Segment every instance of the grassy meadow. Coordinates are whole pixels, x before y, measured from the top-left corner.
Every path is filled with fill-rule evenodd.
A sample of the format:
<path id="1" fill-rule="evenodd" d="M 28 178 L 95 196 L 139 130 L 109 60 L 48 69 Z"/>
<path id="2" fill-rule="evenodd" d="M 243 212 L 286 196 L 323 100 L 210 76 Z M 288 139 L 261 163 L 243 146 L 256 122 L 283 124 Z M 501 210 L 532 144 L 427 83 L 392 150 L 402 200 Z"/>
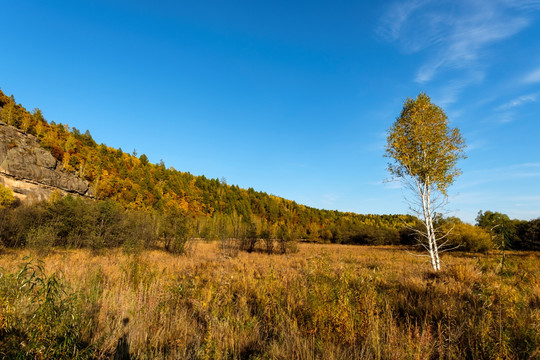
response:
<path id="1" fill-rule="evenodd" d="M 61 250 L 41 251 L 4 249 L 0 256 L 0 358 L 229 359 L 540 359 L 540 253 L 507 253 L 503 267 L 499 253 L 483 255 L 461 253 L 445 254 L 443 271 L 433 273 L 423 257 L 415 256 L 402 248 L 334 245 L 299 244 L 298 252 L 284 255 L 241 252 L 235 257 L 224 256 L 218 243 L 193 243 L 189 255 L 176 256 L 157 250 L 128 253 L 121 250 Z"/>

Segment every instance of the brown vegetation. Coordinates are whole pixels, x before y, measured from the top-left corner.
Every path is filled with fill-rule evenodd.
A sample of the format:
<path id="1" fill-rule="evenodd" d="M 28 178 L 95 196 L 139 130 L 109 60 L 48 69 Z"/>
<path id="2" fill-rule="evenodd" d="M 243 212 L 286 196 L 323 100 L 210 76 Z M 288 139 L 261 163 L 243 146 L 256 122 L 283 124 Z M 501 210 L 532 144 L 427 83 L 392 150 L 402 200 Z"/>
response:
<path id="1" fill-rule="evenodd" d="M 136 358 L 253 359 L 447 359 L 518 359 L 537 358 L 540 344 L 540 261 L 537 253 L 509 253 L 501 266 L 499 255 L 448 254 L 442 257 L 443 270 L 436 274 L 428 270 L 423 258 L 412 256 L 400 248 L 301 244 L 297 253 L 282 255 L 240 252 L 236 257 L 224 257 L 218 243 L 198 242 L 191 247 L 191 256 L 175 256 L 162 251 L 150 250 L 130 254 L 119 250 L 52 250 L 46 253 L 27 250 L 5 250 L 0 259 L 0 351 L 4 357 L 57 358 L 107 358 L 127 353 Z"/>

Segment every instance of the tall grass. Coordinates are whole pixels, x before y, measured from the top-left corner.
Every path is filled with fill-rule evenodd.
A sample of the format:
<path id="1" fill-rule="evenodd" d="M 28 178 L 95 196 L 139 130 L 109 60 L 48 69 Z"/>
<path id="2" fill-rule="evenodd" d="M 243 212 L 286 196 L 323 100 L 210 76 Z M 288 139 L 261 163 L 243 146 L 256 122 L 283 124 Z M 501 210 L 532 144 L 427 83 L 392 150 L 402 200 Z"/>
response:
<path id="1" fill-rule="evenodd" d="M 532 359 L 540 357 L 540 265 L 538 253 L 508 254 L 503 271 L 499 268 L 500 258 L 496 255 L 471 256 L 466 254 L 446 255 L 444 271 L 432 273 L 422 259 L 411 256 L 396 248 L 300 244 L 298 253 L 283 255 L 269 255 L 258 253 L 240 253 L 236 258 L 225 257 L 217 243 L 198 243 L 190 256 L 175 256 L 157 250 L 131 254 L 115 250 L 94 253 L 89 250 L 56 251 L 45 254 L 20 250 L 5 252 L 0 259 L 3 270 L 0 282 L 0 346 L 4 356 L 26 344 L 26 350 L 15 353 L 20 357 L 60 357 L 68 353 L 63 343 L 69 344 L 70 357 L 110 358 L 128 354 L 134 358 L 247 359 Z M 37 266 L 42 280 L 31 289 L 22 287 L 17 275 Z M 56 281 L 53 305 L 47 305 L 46 285 L 51 278 Z M 29 255 L 40 259 L 30 262 L 22 258 Z M 36 333 L 43 334 L 44 339 L 34 339 Z"/>

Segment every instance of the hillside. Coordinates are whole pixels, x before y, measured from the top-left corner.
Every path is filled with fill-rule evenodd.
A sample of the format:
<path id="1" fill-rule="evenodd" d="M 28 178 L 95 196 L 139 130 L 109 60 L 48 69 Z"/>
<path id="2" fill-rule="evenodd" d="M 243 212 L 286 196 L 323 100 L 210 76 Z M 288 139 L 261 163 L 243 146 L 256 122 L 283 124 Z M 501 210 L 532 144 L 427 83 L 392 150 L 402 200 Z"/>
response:
<path id="1" fill-rule="evenodd" d="M 108 199 L 117 202 L 127 209 L 154 210 L 162 212 L 174 211 L 196 219 L 210 219 L 219 216 L 238 218 L 245 222 L 254 222 L 260 227 L 271 227 L 284 226 L 293 230 L 298 237 L 314 240 L 340 242 L 357 233 L 359 227 L 390 230 L 396 242 L 398 231 L 404 222 L 413 223 L 413 217 L 398 215 L 362 215 L 317 209 L 298 204 L 292 201 L 257 191 L 223 183 L 219 180 L 166 168 L 163 164 L 151 164 L 145 154 L 137 156 L 97 143 L 87 131 L 83 133 L 66 125 L 47 121 L 38 108 L 30 112 L 16 102 L 13 96 L 9 97 L 0 91 L 0 120 L 24 133 L 32 142 L 23 146 L 39 147 L 42 154 L 45 149 L 52 155 L 48 161 L 61 169 L 62 176 L 70 174 L 73 187 L 57 186 L 65 191 L 92 195 L 99 200 Z M 372 242 L 389 234 L 368 231 Z M 36 175 L 38 171 L 27 171 L 28 175 Z M 82 189 L 87 182 L 90 189 Z M 75 175 L 83 180 L 74 180 Z M 25 177 L 31 182 L 30 176 Z"/>

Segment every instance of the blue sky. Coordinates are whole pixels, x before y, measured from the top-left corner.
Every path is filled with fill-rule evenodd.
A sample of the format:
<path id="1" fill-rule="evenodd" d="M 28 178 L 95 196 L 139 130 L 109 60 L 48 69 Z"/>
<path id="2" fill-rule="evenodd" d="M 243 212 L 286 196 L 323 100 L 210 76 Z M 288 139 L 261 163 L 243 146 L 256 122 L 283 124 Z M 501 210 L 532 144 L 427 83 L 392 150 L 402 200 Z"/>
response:
<path id="1" fill-rule="evenodd" d="M 3 3 L 0 24 L 3 39 L 0 51 L 0 88 L 28 108 L 39 107 L 49 121 L 66 123 L 83 131 L 89 129 L 96 141 L 130 152 L 144 153 L 154 162 L 164 161 L 167 166 L 212 178 L 226 178 L 228 183 L 263 191 L 315 207 L 362 213 L 408 213 L 399 184 L 383 182 L 389 177 L 383 156 L 386 132 L 399 114 L 405 99 L 424 91 L 448 114 L 452 126 L 459 127 L 468 145 L 467 158 L 458 164 L 464 172 L 450 189 L 449 213 L 472 223 L 479 210 L 500 211 L 520 220 L 540 217 L 540 0 L 434 1 L 218 1 L 196 2 L 168 1 L 45 1 L 29 0 Z"/>

